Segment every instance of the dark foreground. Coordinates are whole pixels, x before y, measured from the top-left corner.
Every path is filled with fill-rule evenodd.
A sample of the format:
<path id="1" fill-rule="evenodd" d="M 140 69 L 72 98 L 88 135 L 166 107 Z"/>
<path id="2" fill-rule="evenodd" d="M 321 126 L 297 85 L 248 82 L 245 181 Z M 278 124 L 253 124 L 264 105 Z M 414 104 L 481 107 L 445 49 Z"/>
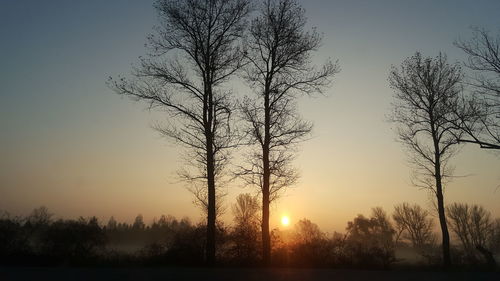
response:
<path id="1" fill-rule="evenodd" d="M 104 280 L 108 281 L 118 280 L 122 281 L 143 280 L 201 280 L 205 281 L 220 280 L 236 280 L 240 281 L 261 280 L 289 280 L 298 281 L 315 280 L 355 281 L 359 280 L 382 281 L 400 280 L 453 281 L 475 280 L 500 281 L 500 272 L 433 272 L 411 271 L 375 271 L 353 270 L 319 269 L 299 269 L 277 268 L 270 269 L 252 268 L 239 269 L 235 268 L 220 268 L 216 269 L 196 268 L 69 268 L 13 267 L 5 268 L 0 266 L 0 280 L 4 281 L 31 280 L 43 281 L 74 280 L 91 280 L 95 281 Z"/>

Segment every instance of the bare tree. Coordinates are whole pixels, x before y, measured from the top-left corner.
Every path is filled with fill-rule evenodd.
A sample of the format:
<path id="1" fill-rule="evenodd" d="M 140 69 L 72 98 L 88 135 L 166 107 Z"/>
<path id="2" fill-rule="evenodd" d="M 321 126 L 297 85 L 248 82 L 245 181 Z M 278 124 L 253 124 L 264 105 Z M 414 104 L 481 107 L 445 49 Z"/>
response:
<path id="1" fill-rule="evenodd" d="M 233 135 L 230 124 L 233 105 L 230 93 L 220 87 L 242 66 L 243 56 L 241 50 L 237 44 L 245 27 L 245 21 L 249 11 L 249 0 L 211 0 L 207 1 L 197 0 L 157 0 L 154 5 L 158 12 L 160 23 L 155 29 L 155 33 L 147 38 L 150 54 L 145 58 L 141 58 L 139 66 L 134 68 L 132 79 L 121 78 L 117 80 L 111 79 L 109 83 L 117 93 L 148 102 L 151 107 L 159 107 L 169 113 L 171 122 L 166 126 L 156 126 L 161 133 L 187 148 L 187 159 L 189 169 L 180 172 L 180 176 L 192 184 L 205 186 L 207 201 L 207 242 L 206 255 L 207 263 L 213 264 L 215 259 L 216 184 L 222 175 L 228 158 L 228 149 L 233 146 Z"/>
<path id="2" fill-rule="evenodd" d="M 53 214 L 49 212 L 48 208 L 45 206 L 40 206 L 40 207 L 33 209 L 29 216 L 28 216 L 26 220 L 30 225 L 34 226 L 38 226 L 49 225 L 52 221 Z"/>
<path id="3" fill-rule="evenodd" d="M 396 122 L 399 139 L 407 150 L 410 161 L 414 168 L 414 185 L 429 190 L 434 194 L 437 200 L 438 214 L 442 235 L 442 244 L 443 262 L 446 267 L 450 265 L 449 234 L 446 220 L 444 202 L 443 181 L 450 177 L 452 172 L 448 164 L 450 159 L 456 151 L 455 146 L 462 133 L 456 127 L 453 121 L 458 107 L 461 90 L 460 84 L 463 76 L 459 65 L 448 63 L 445 54 L 440 54 L 434 58 L 424 58 L 418 51 L 415 55 L 405 60 L 399 68 L 393 67 L 389 76 L 390 86 L 395 90 L 393 107 L 392 122 Z"/>
<path id="4" fill-rule="evenodd" d="M 257 198 L 247 193 L 241 194 L 236 198 L 236 203 L 233 205 L 232 210 L 234 217 L 235 222 L 238 224 L 245 224 L 257 222 L 258 218 L 257 217 L 258 212 L 260 207 L 258 203 Z"/>
<path id="5" fill-rule="evenodd" d="M 380 233 L 379 242 L 384 250 L 385 253 L 389 253 L 394 251 L 395 247 L 395 243 L 394 239 L 395 231 L 390 221 L 389 217 L 382 207 L 373 207 L 372 210 L 372 216 L 370 219 L 374 224 L 376 232 Z"/>
<path id="6" fill-rule="evenodd" d="M 407 235 L 407 237 L 411 242 L 413 247 L 418 250 L 419 253 L 426 255 L 427 246 L 434 244 L 433 229 L 434 224 L 432 218 L 429 218 L 429 212 L 416 204 L 411 205 L 407 202 L 394 206 L 394 211 L 392 216 L 398 230 L 398 235 Z"/>
<path id="7" fill-rule="evenodd" d="M 462 138 L 461 141 L 479 144 L 481 148 L 490 149 L 500 149 L 500 33 L 496 38 L 490 35 L 485 29 L 477 28 L 473 28 L 473 35 L 471 39 L 467 41 L 461 40 L 455 41 L 455 46 L 463 50 L 468 56 L 468 60 L 465 65 L 472 70 L 475 75 L 469 83 L 473 87 L 473 91 L 472 95 L 465 99 L 464 106 L 459 113 L 461 123 L 460 125 L 466 134 L 467 138 Z"/>
<path id="8" fill-rule="evenodd" d="M 389 266 L 395 259 L 395 243 L 394 239 L 395 231 L 391 224 L 385 211 L 380 207 L 372 208 L 372 214 L 370 218 L 360 215 L 348 222 L 346 229 L 347 233 L 346 244 L 346 249 L 354 262 L 364 266 L 374 263 L 379 263 L 385 267 Z"/>
<path id="9" fill-rule="evenodd" d="M 108 230 L 116 230 L 118 224 L 115 218 L 113 217 L 115 216 L 111 216 L 107 223 L 106 228 Z"/>
<path id="10" fill-rule="evenodd" d="M 321 241 L 319 240 L 325 239 L 326 235 L 321 231 L 318 225 L 305 218 L 298 221 L 296 225 L 295 224 L 294 239 L 295 243 L 300 244 L 310 244 L 316 241 Z"/>
<path id="11" fill-rule="evenodd" d="M 468 258 L 473 261 L 476 259 L 475 250 L 479 251 L 484 257 L 486 261 L 489 265 L 494 267 L 496 263 L 492 252 L 494 236 L 495 232 L 494 222 L 491 218 L 491 214 L 481 206 L 475 205 L 470 206 L 467 204 L 454 203 L 447 207 L 447 214 L 450 221 L 451 228 L 455 234 L 459 237 L 464 250 Z"/>
<path id="12" fill-rule="evenodd" d="M 133 229 L 140 230 L 144 229 L 146 226 L 144 222 L 144 219 L 142 214 L 138 214 L 134 220 L 134 222 L 132 226 Z"/>
<path id="13" fill-rule="evenodd" d="M 259 223 L 258 212 L 260 208 L 257 198 L 247 193 L 241 194 L 236 198 L 236 203 L 232 206 L 232 210 L 234 217 L 235 226 L 232 233 L 234 243 L 233 252 L 236 259 L 242 262 L 251 263 L 258 261 L 258 252 Z"/>
<path id="14" fill-rule="evenodd" d="M 246 57 L 249 63 L 246 68 L 246 79 L 256 93 L 255 98 L 246 98 L 242 105 L 242 116 L 247 125 L 245 131 L 253 148 L 247 157 L 248 161 L 241 168 L 239 173 L 247 184 L 258 187 L 262 194 L 262 226 L 263 260 L 264 264 L 270 264 L 271 242 L 269 228 L 269 206 L 285 188 L 294 184 L 298 178 L 297 172 L 291 165 L 294 158 L 296 145 L 308 136 L 313 125 L 301 119 L 297 111 L 296 98 L 301 95 L 319 92 L 330 83 L 330 78 L 339 70 L 336 64 L 329 61 L 318 69 L 311 65 L 311 53 L 320 46 L 321 37 L 314 29 L 310 31 L 305 30 L 306 21 L 305 12 L 295 0 L 269 0 L 263 2 L 257 15 L 250 26 Z"/>

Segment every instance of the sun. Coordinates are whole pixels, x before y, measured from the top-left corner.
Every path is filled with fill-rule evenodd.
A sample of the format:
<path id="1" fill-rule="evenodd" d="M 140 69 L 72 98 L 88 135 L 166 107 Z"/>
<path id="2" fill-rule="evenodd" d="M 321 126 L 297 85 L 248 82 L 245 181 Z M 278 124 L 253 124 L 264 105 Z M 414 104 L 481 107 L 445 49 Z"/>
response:
<path id="1" fill-rule="evenodd" d="M 284 226 L 288 226 L 290 222 L 290 220 L 288 216 L 282 216 L 281 220 L 281 224 Z"/>

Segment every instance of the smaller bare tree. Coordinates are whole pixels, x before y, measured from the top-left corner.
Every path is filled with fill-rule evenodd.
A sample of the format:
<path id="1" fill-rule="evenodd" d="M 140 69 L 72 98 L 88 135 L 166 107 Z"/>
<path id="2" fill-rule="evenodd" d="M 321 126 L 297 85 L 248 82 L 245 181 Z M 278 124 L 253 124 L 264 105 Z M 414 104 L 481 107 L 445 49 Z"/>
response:
<path id="1" fill-rule="evenodd" d="M 321 240 L 325 238 L 325 234 L 321 231 L 318 225 L 314 223 L 309 220 L 304 218 L 304 219 L 298 221 L 295 226 L 294 239 L 295 243 L 302 244 L 309 244 Z"/>
<path id="2" fill-rule="evenodd" d="M 290 238 L 283 249 L 288 263 L 292 266 L 298 265 L 303 266 L 313 265 L 320 266 L 328 266 L 332 260 L 332 254 L 336 249 L 332 248 L 332 244 L 325 233 L 323 233 L 317 224 L 312 222 L 308 219 L 305 218 L 300 220 L 294 225 L 294 229 Z"/>
<path id="3" fill-rule="evenodd" d="M 53 214 L 49 212 L 48 208 L 44 206 L 40 206 L 42 207 L 35 208 L 27 218 L 27 223 L 28 223 L 32 226 L 45 226 L 51 223 L 52 221 Z"/>
<path id="4" fill-rule="evenodd" d="M 395 232 L 385 211 L 381 207 L 372 208 L 372 214 L 370 218 L 359 215 L 351 221 L 348 222 L 345 250 L 348 252 L 353 262 L 366 266 L 372 263 L 378 264 L 387 267 L 395 261 L 395 247 L 394 238 Z"/>
<path id="5" fill-rule="evenodd" d="M 258 252 L 259 221 L 258 214 L 260 207 L 257 198 L 247 193 L 241 194 L 236 198 L 236 203 L 232 206 L 232 210 L 234 217 L 235 226 L 232 233 L 232 237 L 234 244 L 232 248 L 232 254 L 237 261 L 246 263 L 247 264 L 256 262 L 259 256 Z"/>
<path id="6" fill-rule="evenodd" d="M 114 217 L 115 216 L 111 216 L 106 226 L 106 230 L 116 230 L 117 228 L 118 223 Z"/>
<path id="7" fill-rule="evenodd" d="M 257 215 L 260 208 L 260 206 L 256 197 L 246 193 L 244 194 L 240 194 L 236 199 L 236 203 L 232 206 L 232 210 L 234 217 L 234 219 L 237 224 L 241 224 L 258 223 L 258 219 Z"/>
<path id="8" fill-rule="evenodd" d="M 429 212 L 416 204 L 410 205 L 409 203 L 405 202 L 394 207 L 394 211 L 392 217 L 396 224 L 396 228 L 398 233 L 398 239 L 402 235 L 410 241 L 414 249 L 416 249 L 418 253 L 424 256 L 428 256 L 427 250 L 435 244 L 435 238 L 432 230 L 434 225 L 432 218 L 429 217 Z"/>
<path id="9" fill-rule="evenodd" d="M 476 255 L 476 249 L 481 254 L 489 265 L 494 267 L 496 264 L 492 251 L 492 242 L 494 238 L 494 223 L 491 218 L 491 214 L 481 206 L 475 205 L 469 206 L 468 204 L 458 203 L 453 203 L 447 207 L 447 214 L 450 221 L 452 231 L 457 235 L 460 240 L 465 253 L 471 262 L 477 260 Z"/>

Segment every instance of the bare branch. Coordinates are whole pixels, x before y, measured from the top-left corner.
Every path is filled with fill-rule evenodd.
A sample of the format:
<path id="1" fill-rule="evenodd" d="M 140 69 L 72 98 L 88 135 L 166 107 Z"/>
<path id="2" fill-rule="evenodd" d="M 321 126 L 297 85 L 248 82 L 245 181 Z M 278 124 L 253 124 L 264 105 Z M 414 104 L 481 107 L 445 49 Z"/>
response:
<path id="1" fill-rule="evenodd" d="M 468 55 L 468 61 L 464 64 L 476 74 L 468 84 L 473 88 L 470 96 L 464 98 L 462 107 L 458 112 L 459 122 L 457 123 L 468 137 L 459 139 L 461 142 L 474 143 L 485 149 L 500 149 L 500 35 L 496 37 L 491 36 L 487 30 L 479 28 L 472 28 L 472 38 L 467 41 L 461 40 L 457 40 L 454 44 Z"/>

